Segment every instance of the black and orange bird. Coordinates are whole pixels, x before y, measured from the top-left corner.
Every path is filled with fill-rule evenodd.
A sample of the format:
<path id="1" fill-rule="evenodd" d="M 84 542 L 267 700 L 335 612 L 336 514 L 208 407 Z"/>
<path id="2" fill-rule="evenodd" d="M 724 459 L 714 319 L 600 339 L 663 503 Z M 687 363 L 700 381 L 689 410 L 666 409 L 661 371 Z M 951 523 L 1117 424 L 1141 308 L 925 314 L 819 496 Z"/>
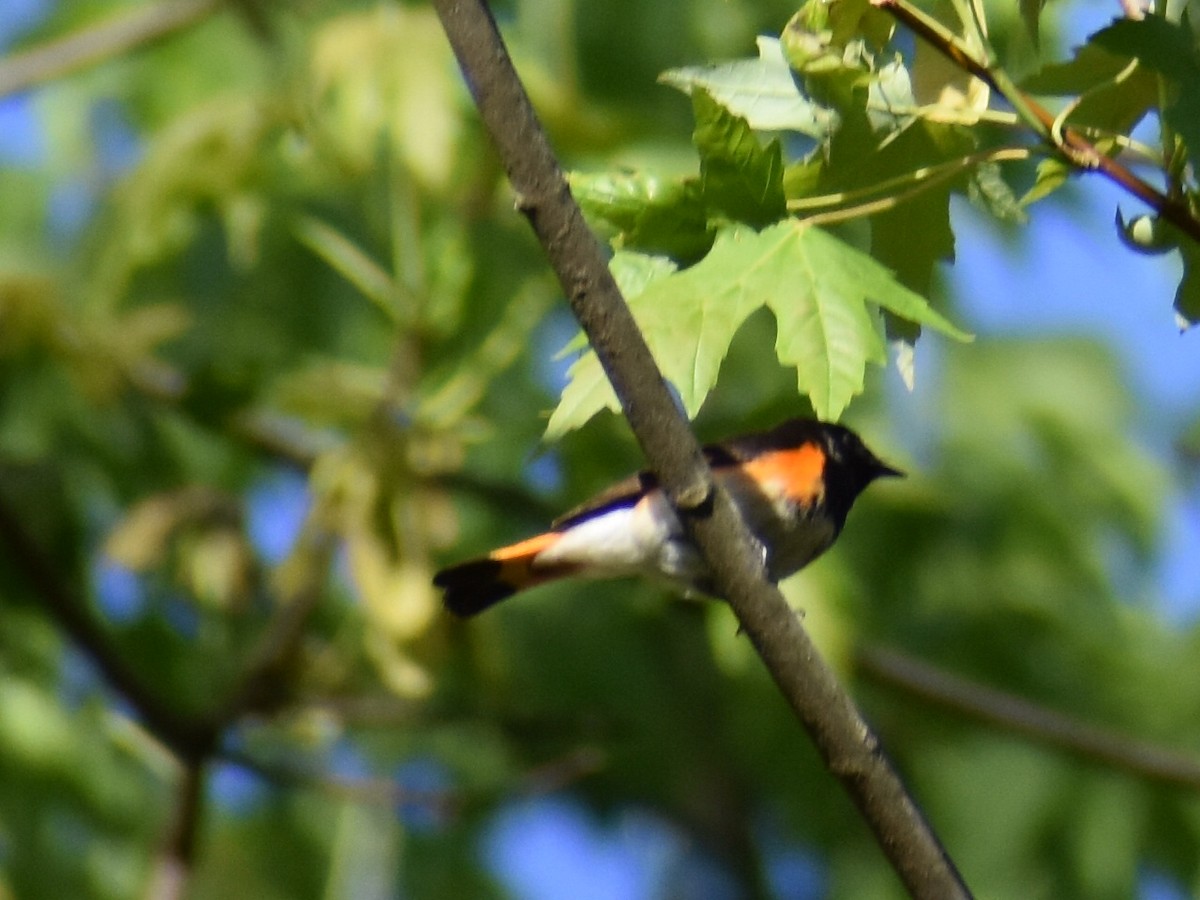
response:
<path id="1" fill-rule="evenodd" d="M 472 616 L 520 591 L 566 577 L 608 578 L 634 575 L 654 578 L 686 594 L 714 594 L 711 578 L 700 552 L 689 540 L 680 521 L 653 474 L 644 471 L 617 484 L 555 521 L 549 531 L 437 572 L 433 583 L 444 590 L 445 608 L 459 616 Z M 715 479 L 731 496 L 763 550 L 768 575 L 774 582 L 798 571 L 829 548 L 840 533 L 855 499 L 876 478 L 902 475 L 875 456 L 852 430 L 839 425 L 797 418 L 764 432 L 738 437 L 703 448 Z"/>

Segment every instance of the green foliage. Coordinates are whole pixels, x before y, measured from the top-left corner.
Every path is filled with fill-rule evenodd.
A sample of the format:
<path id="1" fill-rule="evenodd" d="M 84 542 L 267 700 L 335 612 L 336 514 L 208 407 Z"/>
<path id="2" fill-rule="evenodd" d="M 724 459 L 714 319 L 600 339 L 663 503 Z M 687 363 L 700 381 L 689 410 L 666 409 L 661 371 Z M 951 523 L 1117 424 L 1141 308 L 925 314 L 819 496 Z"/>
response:
<path id="1" fill-rule="evenodd" d="M 4 540 L 0 569 L 0 898 L 141 897 L 163 869 L 180 802 L 181 764 L 95 660 L 117 657 L 142 692 L 196 722 L 219 711 L 307 601 L 300 629 L 206 751 L 190 897 L 504 896 L 479 844 L 503 804 L 560 789 L 601 822 L 632 809 L 667 823 L 685 844 L 759 894 L 774 845 L 817 859 L 829 898 L 897 897 L 897 883 L 722 605 L 671 600 L 650 585 L 566 583 L 536 591 L 464 626 L 443 616 L 429 578 L 439 565 L 526 535 L 641 462 L 618 422 L 609 385 L 581 340 L 562 395 L 551 356 L 569 331 L 541 253 L 514 207 L 433 13 L 425 4 L 317 2 L 269 9 L 259 31 L 234 3 L 161 40 L 46 80 L 29 97 L 46 132 L 44 159 L 0 169 L 0 521 L 16 524 L 33 549 Z M 866 710 L 978 895 L 997 898 L 1130 896 L 1148 866 L 1189 887 L 1200 883 L 1200 816 L 1194 794 L 938 709 L 862 666 L 862 649 L 883 644 L 1086 721 L 1171 748 L 1197 746 L 1197 633 L 1158 614 L 1153 567 L 1179 474 L 1135 438 L 1144 409 L 1111 353 L 1076 339 L 967 342 L 961 315 L 937 278 L 954 253 L 954 196 L 977 202 L 1008 227 L 1077 171 L 974 82 L 923 50 L 899 53 L 893 18 L 863 0 L 793 6 L 733 0 L 590 4 L 553 0 L 502 7 L 505 34 L 587 214 L 613 245 L 612 269 L 667 376 L 705 439 L 768 425 L 804 409 L 850 420 L 885 457 L 913 474 L 864 496 L 833 553 L 782 586 Z M 1065 118 L 1114 156 L 1147 114 L 1162 115 L 1170 134 L 1156 165 L 1184 202 L 1195 195 L 1194 45 L 1182 21 L 1114 23 L 1064 62 L 1050 27 L 1027 91 L 1070 98 Z M 1155 217 L 1119 226 L 1137 252 L 1179 252 L 1185 267 L 1175 307 L 1188 322 L 1200 315 L 1196 243 Z M 89 30 L 112 15 L 154 15 L 159 3 L 64 3 L 26 45 Z M 263 512 L 280 483 L 306 485 L 297 531 L 281 549 L 263 538 Z M 888 350 L 908 377 L 920 328 L 932 357 L 905 401 L 880 388 Z M 1018 41 L 989 7 L 999 65 Z M 128 128 L 140 142 L 128 159 L 108 155 Z M 1014 307 L 1033 302 L 1039 285 L 1013 285 Z M 91 633 L 54 606 L 61 592 Z"/>
<path id="2" fill-rule="evenodd" d="M 657 278 L 629 301 L 664 375 L 678 389 L 685 412 L 694 415 L 717 381 L 718 371 L 736 332 L 750 315 L 765 305 L 774 313 L 777 324 L 776 353 L 781 364 L 796 367 L 799 393 L 807 397 L 819 418 L 835 420 L 864 385 L 865 363 L 886 359 L 880 308 L 912 322 L 926 324 L 962 340 L 967 338 L 912 292 L 899 285 L 875 261 L 820 229 L 788 221 L 757 232 L 743 226 L 723 230 L 706 258 L 691 268 Z M 602 408 L 620 409 L 595 355 L 588 353 L 572 365 L 569 383 L 546 431 L 551 440 L 586 421 Z"/>
<path id="3" fill-rule="evenodd" d="M 659 77 L 661 82 L 693 95 L 698 91 L 706 92 L 733 115 L 742 118 L 755 131 L 794 131 L 820 140 L 827 137 L 833 124 L 831 112 L 807 98 L 796 81 L 796 76 L 783 54 L 779 39 L 761 36 L 757 40 L 759 55 L 757 59 L 738 60 L 714 66 L 691 66 L 668 70 Z"/>
<path id="4" fill-rule="evenodd" d="M 1193 30 L 1186 22 L 1173 23 L 1157 16 L 1149 16 L 1139 21 L 1122 20 L 1095 34 L 1091 39 L 1102 48 L 1136 60 L 1141 66 L 1167 79 L 1166 92 L 1169 98 L 1160 108 L 1164 123 L 1181 137 L 1194 169 L 1200 159 L 1200 55 Z"/>

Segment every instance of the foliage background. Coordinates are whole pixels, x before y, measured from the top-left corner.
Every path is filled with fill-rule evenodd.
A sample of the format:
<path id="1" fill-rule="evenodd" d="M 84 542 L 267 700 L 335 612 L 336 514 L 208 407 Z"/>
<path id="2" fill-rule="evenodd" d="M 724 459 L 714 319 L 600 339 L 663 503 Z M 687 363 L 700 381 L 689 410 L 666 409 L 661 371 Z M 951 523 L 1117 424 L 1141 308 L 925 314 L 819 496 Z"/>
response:
<path id="1" fill-rule="evenodd" d="M 95 647 L 70 639 L 19 545 L 0 555 L 0 896 L 163 897 L 179 820 L 199 823 L 188 896 L 585 896 L 648 896 L 892 897 L 900 889 L 721 607 L 676 601 L 639 584 L 571 584 L 542 590 L 465 626 L 442 617 L 428 579 L 439 564 L 523 535 L 639 462 L 620 421 L 605 414 L 550 448 L 538 444 L 565 375 L 554 355 L 573 335 L 553 283 L 489 153 L 431 11 L 423 5 L 309 2 L 294 9 L 222 8 L 160 42 L 45 81 L 6 103 L 6 121 L 36 124 L 25 140 L 5 139 L 0 202 L 0 506 L 50 566 L 52 583 L 102 625 L 98 640 L 128 664 L 145 690 L 185 717 L 224 710 L 215 754 L 203 757 L 200 806 L 186 804 L 186 769 L 138 723 L 137 707 L 102 678 Z M 1065 224 L 1036 240 L 956 204 L 960 255 L 970 263 L 1005 245 L 1047 265 L 939 270 L 933 292 L 943 314 L 980 332 L 974 345 L 922 338 L 912 394 L 893 370 L 876 369 L 846 419 L 912 476 L 862 499 L 837 550 L 784 586 L 861 701 L 974 890 L 986 897 L 1186 896 L 1200 888 L 1200 809 L 1191 790 L 1059 751 L 922 702 L 868 665 L 882 645 L 1117 732 L 1189 753 L 1197 745 L 1196 599 L 1194 477 L 1197 408 L 1189 377 L 1129 378 L 1141 357 L 1167 370 L 1195 340 L 1173 334 L 1169 262 L 1133 259 L 1139 288 L 1119 291 L 1105 273 L 1123 251 L 1108 226 L 1113 198 L 1086 182 L 1031 211 Z M 752 54 L 756 33 L 777 33 L 794 9 L 778 2 L 575 3 L 541 1 L 499 7 L 519 67 L 567 165 L 577 171 L 695 171 L 690 103 L 654 80 L 667 68 Z M 696 426 L 708 438 L 769 424 L 798 410 L 794 375 L 762 350 L 776 339 L 773 319 L 759 311 L 739 333 Z M 18 42 L 28 46 L 148 5 L 99 1 L 45 6 Z M 252 698 L 236 693 L 290 608 L 308 612 L 296 643 L 257 674 Z M 1139 348 L 1124 325 L 1108 347 L 1049 317 L 1054 308 L 1149 329 Z M 1009 62 L 1032 69 L 1037 60 L 1010 7 L 988 7 Z M 1054 281 L 1082 234 L 1099 283 Z M 1043 54 L 1062 56 L 1053 7 L 1043 26 Z"/>

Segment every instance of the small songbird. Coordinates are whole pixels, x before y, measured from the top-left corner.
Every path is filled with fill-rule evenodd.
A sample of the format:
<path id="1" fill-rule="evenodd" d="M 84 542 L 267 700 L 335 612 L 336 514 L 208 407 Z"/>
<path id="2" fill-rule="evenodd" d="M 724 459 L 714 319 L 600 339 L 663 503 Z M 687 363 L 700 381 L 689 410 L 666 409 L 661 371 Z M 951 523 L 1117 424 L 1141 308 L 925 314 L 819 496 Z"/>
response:
<path id="1" fill-rule="evenodd" d="M 568 576 L 603 578 L 637 575 L 663 580 L 682 593 L 714 595 L 710 573 L 653 474 L 643 472 L 617 484 L 555 521 L 547 532 L 437 572 L 433 584 L 445 590 L 445 608 L 459 616 L 472 616 L 520 591 Z M 843 426 L 806 419 L 792 419 L 767 432 L 739 437 L 703 448 L 715 479 L 732 497 L 762 548 L 768 573 L 775 582 L 797 571 L 828 549 L 840 533 L 854 500 L 875 478 L 902 475 L 876 457 L 855 433 Z"/>

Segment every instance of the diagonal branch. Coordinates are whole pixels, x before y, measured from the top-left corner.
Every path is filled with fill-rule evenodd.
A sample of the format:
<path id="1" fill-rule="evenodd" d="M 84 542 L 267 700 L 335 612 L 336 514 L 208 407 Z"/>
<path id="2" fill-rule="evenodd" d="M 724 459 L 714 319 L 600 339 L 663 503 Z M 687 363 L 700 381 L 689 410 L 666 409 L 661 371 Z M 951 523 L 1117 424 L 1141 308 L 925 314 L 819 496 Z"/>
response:
<path id="1" fill-rule="evenodd" d="M 482 0 L 436 0 L 434 4 L 482 118 L 517 195 L 517 206 L 528 218 L 578 318 L 606 372 L 649 463 L 713 571 L 715 583 L 832 771 L 852 797 L 908 891 L 916 898 L 963 898 L 971 896 L 954 866 L 881 751 L 878 742 L 776 588 L 767 582 L 751 537 L 732 502 L 714 483 L 687 423 L 678 410 L 607 267 L 602 246 L 588 230 L 512 64 L 491 15 Z"/>
<path id="2" fill-rule="evenodd" d="M 901 652 L 881 647 L 866 647 L 857 654 L 856 662 L 864 675 L 883 685 L 903 691 L 925 702 L 1075 755 L 1082 759 L 1108 766 L 1163 785 L 1195 791 L 1200 790 L 1200 761 L 1193 755 L 1179 752 L 1081 721 L 1012 694 L 953 675 Z"/>
<path id="3" fill-rule="evenodd" d="M 937 21 L 905 0 L 871 0 L 872 5 L 885 10 L 967 73 L 983 81 L 1003 96 L 1047 142 L 1052 143 L 1067 162 L 1084 171 L 1097 171 L 1126 191 L 1146 203 L 1159 215 L 1200 243 L 1200 222 L 1186 204 L 1165 194 L 1138 176 L 1118 160 L 1101 151 L 1076 128 L 1062 125 L 1053 114 L 1014 86 L 1003 71 L 992 67 L 980 59 L 962 42 Z"/>
<path id="4" fill-rule="evenodd" d="M 117 57 L 134 48 L 162 38 L 206 18 L 222 6 L 222 0 L 174 0 L 138 9 L 0 60 L 0 98 L 53 80 L 108 59 Z"/>
<path id="5" fill-rule="evenodd" d="M 193 759 L 205 755 L 214 745 L 215 735 L 208 729 L 158 695 L 128 663 L 111 637 L 61 578 L 59 568 L 27 532 L 18 513 L 10 507 L 4 498 L 0 498 L 0 547 L 48 612 L 70 637 L 87 655 L 110 686 L 123 696 L 139 714 L 150 731 L 184 758 Z"/>

